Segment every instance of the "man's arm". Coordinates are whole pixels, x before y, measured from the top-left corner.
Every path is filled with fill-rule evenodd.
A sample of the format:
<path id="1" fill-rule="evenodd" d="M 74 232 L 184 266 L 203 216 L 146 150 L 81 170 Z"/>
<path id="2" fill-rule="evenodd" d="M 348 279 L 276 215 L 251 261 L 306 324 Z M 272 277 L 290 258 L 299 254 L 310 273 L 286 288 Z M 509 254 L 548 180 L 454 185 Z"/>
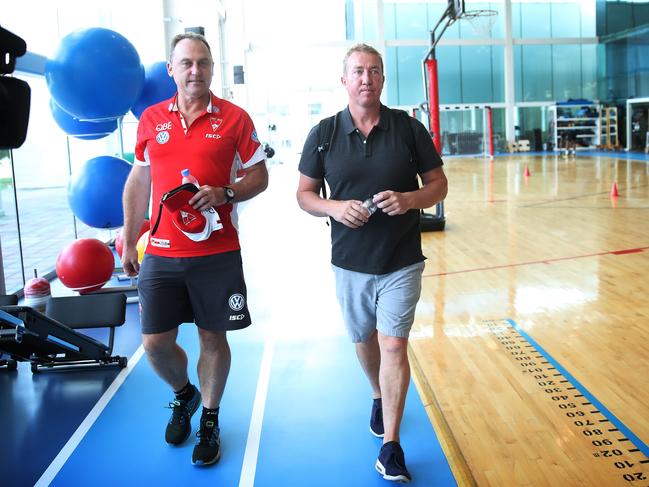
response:
<path id="1" fill-rule="evenodd" d="M 230 202 L 241 202 L 252 198 L 265 190 L 268 185 L 268 174 L 265 161 L 260 161 L 247 169 L 241 179 L 235 183 L 228 185 L 235 191 L 235 198 Z M 211 186 L 207 185 L 203 185 L 195 195 L 189 200 L 189 204 L 195 209 L 200 211 L 205 210 L 211 207 L 217 207 L 226 203 L 227 199 L 224 188 Z"/>
<path id="2" fill-rule="evenodd" d="M 124 271 L 128 276 L 133 276 L 139 274 L 139 266 L 136 246 L 139 232 L 147 211 L 149 203 L 151 188 L 151 179 L 150 166 L 142 166 L 134 164 L 125 185 L 123 196 L 124 219 L 122 263 Z"/>
<path id="3" fill-rule="evenodd" d="M 368 221 L 369 214 L 367 210 L 361 206 L 362 202 L 357 200 L 351 200 L 341 201 L 321 198 L 319 193 L 323 180 L 311 178 L 301 173 L 296 196 L 300 208 L 312 215 L 320 217 L 330 217 L 339 222 L 351 228 L 358 228 Z"/>
<path id="4" fill-rule="evenodd" d="M 428 208 L 441 201 L 446 197 L 448 189 L 448 181 L 441 166 L 421 174 L 423 186 L 417 190 L 412 192 L 400 193 L 389 190 L 380 192 L 375 195 L 373 200 L 381 210 L 391 216 L 402 214 L 411 209 L 423 209 Z"/>

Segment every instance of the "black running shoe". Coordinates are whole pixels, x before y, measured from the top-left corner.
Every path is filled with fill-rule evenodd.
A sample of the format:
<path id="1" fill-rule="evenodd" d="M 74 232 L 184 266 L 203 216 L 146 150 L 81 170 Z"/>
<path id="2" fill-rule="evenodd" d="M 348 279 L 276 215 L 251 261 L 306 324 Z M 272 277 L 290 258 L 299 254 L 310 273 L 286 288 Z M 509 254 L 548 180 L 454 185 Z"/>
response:
<path id="1" fill-rule="evenodd" d="M 411 481 L 411 476 L 407 469 L 403 451 L 399 443 L 394 440 L 383 445 L 381 449 L 375 466 L 377 471 L 382 475 L 384 479 L 401 483 L 407 483 Z"/>
<path id="2" fill-rule="evenodd" d="M 382 402 L 381 398 L 377 398 L 379 399 L 374 399 L 371 412 L 370 423 L 370 430 L 371 434 L 377 437 L 382 438 L 384 435 L 384 429 L 382 409 Z"/>
<path id="3" fill-rule="evenodd" d="M 210 465 L 216 463 L 220 458 L 220 447 L 219 428 L 214 421 L 210 420 L 201 419 L 200 428 L 196 435 L 198 439 L 193 451 L 192 458 L 192 464 L 197 465 Z"/>
<path id="4" fill-rule="evenodd" d="M 179 445 L 185 441 L 190 436 L 191 430 L 191 418 L 197 410 L 201 403 L 201 394 L 195 386 L 192 386 L 194 390 L 194 394 L 189 401 L 180 400 L 176 399 L 169 403 L 169 408 L 172 409 L 172 415 L 167 425 L 165 435 L 165 439 L 168 444 Z"/>

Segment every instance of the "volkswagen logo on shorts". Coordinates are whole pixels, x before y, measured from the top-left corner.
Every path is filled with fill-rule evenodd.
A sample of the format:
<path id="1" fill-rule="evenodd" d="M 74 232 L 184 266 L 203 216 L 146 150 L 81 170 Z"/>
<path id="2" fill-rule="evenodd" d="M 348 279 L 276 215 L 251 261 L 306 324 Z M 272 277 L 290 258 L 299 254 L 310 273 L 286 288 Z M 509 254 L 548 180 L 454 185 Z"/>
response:
<path id="1" fill-rule="evenodd" d="M 170 137 L 168 132 L 166 131 L 160 131 L 156 136 L 156 141 L 160 144 L 164 144 L 169 141 Z"/>
<path id="2" fill-rule="evenodd" d="M 228 302 L 230 307 L 233 311 L 239 311 L 244 308 L 245 303 L 245 299 L 243 295 L 238 293 L 231 296 L 230 297 Z"/>

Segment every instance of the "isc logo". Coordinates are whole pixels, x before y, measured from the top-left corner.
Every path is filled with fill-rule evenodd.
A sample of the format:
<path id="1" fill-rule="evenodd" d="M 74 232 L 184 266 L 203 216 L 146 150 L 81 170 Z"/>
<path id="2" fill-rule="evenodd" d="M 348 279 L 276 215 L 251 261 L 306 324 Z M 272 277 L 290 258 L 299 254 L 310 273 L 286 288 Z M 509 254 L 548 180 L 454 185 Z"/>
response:
<path id="1" fill-rule="evenodd" d="M 222 137 L 218 134 L 205 133 L 205 138 L 212 139 L 219 139 Z"/>
<path id="2" fill-rule="evenodd" d="M 236 321 L 243 320 L 245 316 L 245 314 L 240 314 L 236 315 L 230 315 L 229 318 L 230 321 Z"/>

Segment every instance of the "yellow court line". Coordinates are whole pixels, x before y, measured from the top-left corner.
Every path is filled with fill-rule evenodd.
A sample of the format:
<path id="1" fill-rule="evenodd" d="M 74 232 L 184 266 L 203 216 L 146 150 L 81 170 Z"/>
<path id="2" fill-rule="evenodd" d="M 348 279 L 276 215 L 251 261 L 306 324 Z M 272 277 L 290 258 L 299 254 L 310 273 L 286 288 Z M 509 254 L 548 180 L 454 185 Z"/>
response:
<path id="1" fill-rule="evenodd" d="M 473 475 L 443 414 L 431 387 L 427 381 L 415 354 L 409 345 L 409 357 L 412 370 L 412 378 L 433 428 L 455 478 L 459 487 L 478 487 Z"/>

